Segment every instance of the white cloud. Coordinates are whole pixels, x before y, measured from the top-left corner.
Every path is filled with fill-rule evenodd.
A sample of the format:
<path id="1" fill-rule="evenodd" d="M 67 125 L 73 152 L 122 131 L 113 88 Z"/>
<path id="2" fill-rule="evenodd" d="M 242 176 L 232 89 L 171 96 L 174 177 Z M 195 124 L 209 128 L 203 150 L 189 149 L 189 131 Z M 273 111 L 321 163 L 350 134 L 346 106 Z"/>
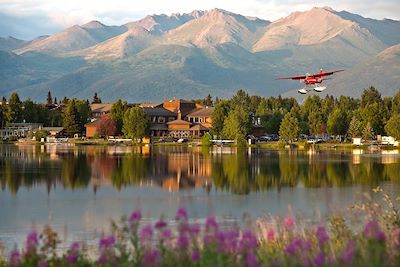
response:
<path id="1" fill-rule="evenodd" d="M 272 21 L 285 16 L 294 11 L 304 11 L 316 6 L 329 6 L 338 11 L 343 10 L 369 17 L 380 19 L 386 17 L 394 19 L 400 19 L 400 6 L 397 0 L 385 0 L 381 1 L 369 0 L 359 1 L 337 0 L 310 1 L 300 0 L 204 0 L 200 1 L 172 0 L 168 1 L 162 0 L 131 1 L 125 0 L 9 0 L 0 0 L 0 21 L 14 18 L 14 21 L 8 21 L 7 25 L 18 25 L 20 21 L 41 17 L 41 21 L 47 21 L 41 30 L 39 25 L 31 30 L 31 34 L 26 34 L 26 29 L 24 34 L 30 38 L 35 35 L 50 34 L 54 32 L 45 32 L 50 29 L 59 30 L 77 24 L 81 24 L 96 19 L 110 25 L 118 25 L 141 18 L 149 14 L 165 14 L 190 12 L 194 10 L 206 10 L 214 8 L 220 8 L 244 15 L 255 16 Z M 11 32 L 2 25 L 0 29 L 0 35 L 10 35 L 21 34 Z"/>

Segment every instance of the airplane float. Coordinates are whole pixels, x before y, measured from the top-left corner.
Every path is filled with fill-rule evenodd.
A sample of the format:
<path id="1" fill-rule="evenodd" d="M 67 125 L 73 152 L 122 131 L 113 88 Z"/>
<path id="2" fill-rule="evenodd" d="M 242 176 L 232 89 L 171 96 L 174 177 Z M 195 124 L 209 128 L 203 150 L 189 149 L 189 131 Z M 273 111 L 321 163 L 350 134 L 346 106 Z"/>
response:
<path id="1" fill-rule="evenodd" d="M 299 80 L 299 81 L 304 83 L 305 87 L 297 91 L 301 94 L 305 94 L 310 91 L 313 90 L 317 92 L 321 92 L 325 90 L 327 87 L 322 85 L 322 82 L 329 79 L 324 77 L 327 76 L 334 74 L 334 73 L 344 71 L 343 69 L 326 72 L 321 69 L 319 73 L 315 74 L 311 74 L 307 73 L 306 75 L 302 76 L 301 76 L 280 77 L 276 79 L 286 79 Z"/>

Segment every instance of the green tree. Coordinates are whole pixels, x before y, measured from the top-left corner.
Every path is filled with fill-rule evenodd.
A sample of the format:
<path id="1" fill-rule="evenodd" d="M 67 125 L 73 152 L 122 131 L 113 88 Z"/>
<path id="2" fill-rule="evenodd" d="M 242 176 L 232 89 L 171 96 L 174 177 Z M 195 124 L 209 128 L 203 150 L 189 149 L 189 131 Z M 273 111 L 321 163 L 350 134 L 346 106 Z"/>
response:
<path id="1" fill-rule="evenodd" d="M 63 122 L 63 126 L 65 129 L 65 131 L 68 136 L 72 136 L 76 133 L 80 133 L 80 128 L 79 115 L 77 109 L 76 104 L 74 99 L 70 100 L 69 100 L 68 104 L 64 112 Z"/>
<path id="2" fill-rule="evenodd" d="M 8 115 L 7 117 L 8 111 L 8 107 L 6 98 L 3 95 L 0 108 L 0 128 L 2 128 L 6 126 L 8 122 Z"/>
<path id="3" fill-rule="evenodd" d="M 400 113 L 394 113 L 388 121 L 385 126 L 385 130 L 388 135 L 393 137 L 397 140 L 400 140 Z"/>
<path id="4" fill-rule="evenodd" d="M 126 111 L 128 108 L 127 102 L 120 99 L 119 99 L 114 103 L 113 104 L 111 110 L 111 116 L 112 120 L 116 123 L 117 131 L 117 132 L 119 135 L 122 131 L 124 115 Z"/>
<path id="5" fill-rule="evenodd" d="M 329 134 L 334 135 L 345 135 L 348 129 L 349 124 L 348 124 L 346 111 L 343 110 L 339 108 L 335 108 L 335 109 L 330 115 L 327 122 L 327 130 Z"/>
<path id="6" fill-rule="evenodd" d="M 208 106 L 212 106 L 213 105 L 213 101 L 211 96 L 209 93 L 208 95 L 204 100 L 204 105 Z"/>
<path id="7" fill-rule="evenodd" d="M 236 93 L 231 99 L 231 107 L 234 108 L 238 107 L 239 106 L 243 108 L 247 111 L 250 111 L 255 112 L 251 106 L 251 100 L 250 96 L 243 90 L 241 89 L 236 92 Z M 255 106 L 254 109 L 256 108 Z"/>
<path id="8" fill-rule="evenodd" d="M 400 90 L 398 90 L 396 94 L 393 96 L 392 101 L 392 114 L 398 113 L 399 115 L 400 113 Z"/>
<path id="9" fill-rule="evenodd" d="M 133 107 L 126 110 L 126 111 L 123 118 L 123 126 L 122 131 L 127 138 L 136 139 L 142 138 L 147 135 L 148 135 L 149 131 L 149 119 L 147 115 L 143 110 L 142 108 L 138 107 Z"/>
<path id="10" fill-rule="evenodd" d="M 366 140 L 370 140 L 374 139 L 375 136 L 374 131 L 372 127 L 370 122 L 368 122 L 363 131 L 363 138 Z"/>
<path id="11" fill-rule="evenodd" d="M 359 117 L 358 115 L 354 115 L 351 120 L 349 126 L 348 133 L 351 137 L 355 138 L 356 137 L 361 137 L 362 135 L 363 129 L 363 125 L 360 119 L 357 118 Z"/>
<path id="12" fill-rule="evenodd" d="M 50 91 L 48 91 L 47 98 L 47 102 L 46 100 L 47 105 L 52 105 L 53 103 L 53 99 Z"/>
<path id="13" fill-rule="evenodd" d="M 8 121 L 12 123 L 21 122 L 22 120 L 22 105 L 19 97 L 17 93 L 15 92 L 13 93 L 12 93 L 9 100 L 7 118 L 8 116 Z"/>
<path id="14" fill-rule="evenodd" d="M 365 126 L 368 122 L 376 134 L 384 134 L 384 124 L 385 118 L 388 112 L 382 104 L 377 102 L 373 103 L 367 104 L 363 110 L 362 108 L 362 116 Z"/>
<path id="15" fill-rule="evenodd" d="M 212 120 L 212 133 L 217 136 L 220 137 L 222 133 L 224 125 L 224 122 L 227 117 L 230 110 L 230 102 L 226 100 L 221 100 L 214 106 L 214 110 L 211 116 Z"/>
<path id="16" fill-rule="evenodd" d="M 29 98 L 23 102 L 23 120 L 26 122 L 32 123 L 33 122 L 38 122 L 38 116 L 36 108 L 36 104 Z"/>
<path id="17" fill-rule="evenodd" d="M 364 90 L 361 97 L 361 108 L 364 108 L 369 104 L 377 103 L 381 104 L 382 103 L 382 99 L 381 95 L 377 89 L 374 87 L 372 86 L 367 89 Z"/>
<path id="18" fill-rule="evenodd" d="M 251 121 L 250 113 L 241 106 L 237 106 L 237 107 L 230 111 L 227 118 L 225 119 L 222 134 L 223 138 L 234 139 L 236 140 L 239 136 L 245 138 L 250 132 L 252 124 Z"/>
<path id="19" fill-rule="evenodd" d="M 280 134 L 281 139 L 291 142 L 299 136 L 299 125 L 298 120 L 295 115 L 294 112 L 288 112 L 284 117 L 280 126 L 279 134 Z"/>
<path id="20" fill-rule="evenodd" d="M 92 102 L 90 103 L 95 104 L 97 104 L 102 103 L 101 98 L 98 97 L 97 92 L 95 92 L 93 98 Z"/>
<path id="21" fill-rule="evenodd" d="M 75 104 L 78 114 L 77 119 L 78 117 L 79 128 L 79 132 L 83 132 L 84 130 L 84 125 L 88 122 L 91 115 L 91 110 L 90 105 L 88 100 L 86 100 L 74 99 Z"/>

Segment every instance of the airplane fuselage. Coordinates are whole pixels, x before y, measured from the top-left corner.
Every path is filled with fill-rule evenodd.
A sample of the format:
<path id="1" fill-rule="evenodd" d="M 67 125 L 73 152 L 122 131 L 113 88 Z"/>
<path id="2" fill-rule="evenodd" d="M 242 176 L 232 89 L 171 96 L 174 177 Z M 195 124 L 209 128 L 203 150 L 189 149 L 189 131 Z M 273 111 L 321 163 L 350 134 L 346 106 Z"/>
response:
<path id="1" fill-rule="evenodd" d="M 308 85 L 309 84 L 313 84 L 322 83 L 323 79 L 323 78 L 307 77 L 303 80 L 304 83 Z"/>

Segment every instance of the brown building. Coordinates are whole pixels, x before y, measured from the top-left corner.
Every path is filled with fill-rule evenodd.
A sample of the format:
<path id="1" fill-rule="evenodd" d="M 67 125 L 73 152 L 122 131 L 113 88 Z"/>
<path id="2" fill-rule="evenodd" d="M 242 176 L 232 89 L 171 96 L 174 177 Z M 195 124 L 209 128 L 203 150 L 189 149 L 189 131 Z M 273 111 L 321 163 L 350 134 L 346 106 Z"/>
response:
<path id="1" fill-rule="evenodd" d="M 179 138 L 184 137 L 200 137 L 204 135 L 204 133 L 209 131 L 212 125 L 211 115 L 213 111 L 213 107 L 205 107 L 202 105 L 194 102 L 181 99 L 169 99 L 162 102 L 164 103 L 149 103 L 135 104 L 142 108 L 149 118 L 150 124 L 150 136 L 170 136 Z M 111 111 L 112 104 L 91 104 L 92 113 L 92 117 L 98 120 L 86 124 L 86 137 L 93 137 L 96 133 L 100 117 L 110 113 Z"/>
<path id="2" fill-rule="evenodd" d="M 212 120 L 211 116 L 214 110 L 214 108 L 212 107 L 206 107 L 201 109 L 200 109 L 190 113 L 186 116 L 186 118 L 188 121 L 196 124 L 200 124 L 202 126 L 206 128 L 211 129 L 212 125 Z"/>
<path id="3" fill-rule="evenodd" d="M 86 137 L 91 138 L 92 138 L 96 135 L 97 131 L 97 127 L 98 127 L 100 123 L 100 119 L 97 119 L 97 120 L 90 122 L 86 124 L 85 123 L 86 133 Z"/>

